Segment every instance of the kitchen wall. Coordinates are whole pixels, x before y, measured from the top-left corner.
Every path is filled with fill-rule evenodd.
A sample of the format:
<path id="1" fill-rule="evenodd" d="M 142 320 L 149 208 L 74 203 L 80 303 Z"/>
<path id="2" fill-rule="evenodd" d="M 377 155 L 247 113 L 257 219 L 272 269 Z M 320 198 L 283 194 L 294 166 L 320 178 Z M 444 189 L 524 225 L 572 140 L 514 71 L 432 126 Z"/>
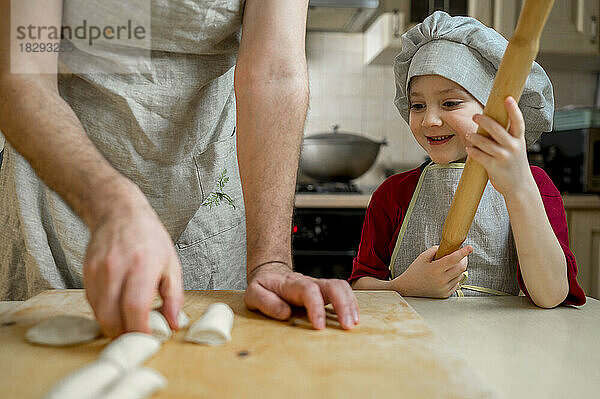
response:
<path id="1" fill-rule="evenodd" d="M 391 169 L 395 173 L 415 167 L 423 161 L 426 154 L 413 138 L 408 127 L 393 104 L 395 92 L 394 79 L 392 66 L 363 66 L 363 35 L 359 33 L 320 33 L 312 32 L 307 34 L 307 57 L 311 92 L 309 109 L 305 131 L 306 135 L 329 131 L 334 124 L 340 124 L 340 131 L 358 133 L 377 141 L 385 138 L 389 143 L 388 147 L 383 147 L 375 164 L 368 172 L 356 181 L 359 186 L 368 187 L 377 186 L 384 180 L 386 169 Z M 569 105 L 593 105 L 597 78 L 594 72 L 554 69 L 549 65 L 544 65 L 553 83 L 557 109 Z"/>
<path id="2" fill-rule="evenodd" d="M 375 165 L 364 175 L 355 182 L 360 186 L 377 186 L 385 179 L 385 169 L 391 168 L 395 171 L 406 170 L 421 164 L 426 154 L 415 141 L 407 125 L 399 114 L 393 103 L 395 92 L 393 70 L 391 66 L 363 66 L 363 35 L 344 33 L 307 33 L 307 57 L 311 95 L 305 131 L 306 135 L 329 131 L 334 124 L 340 124 L 340 131 L 358 133 L 377 141 L 388 140 L 388 146 L 382 148 Z"/>
<path id="3" fill-rule="evenodd" d="M 594 105 L 594 100 L 597 81 L 597 74 L 592 72 L 584 71 L 573 71 L 561 69 L 556 69 L 551 66 L 542 65 L 546 71 L 553 85 L 555 98 L 555 108 L 558 109 L 571 105 L 582 106 L 590 106 Z"/>

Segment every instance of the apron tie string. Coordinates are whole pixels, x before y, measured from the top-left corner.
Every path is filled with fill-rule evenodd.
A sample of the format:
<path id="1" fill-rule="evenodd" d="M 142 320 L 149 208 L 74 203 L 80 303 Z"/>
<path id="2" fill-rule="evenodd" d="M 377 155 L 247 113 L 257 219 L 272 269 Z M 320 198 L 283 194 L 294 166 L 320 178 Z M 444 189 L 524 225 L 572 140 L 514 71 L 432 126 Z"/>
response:
<path id="1" fill-rule="evenodd" d="M 492 295 L 503 296 L 511 296 L 511 294 L 496 290 L 484 287 L 474 286 L 476 285 L 470 285 L 464 284 L 468 278 L 468 271 L 465 271 L 462 278 L 459 283 L 459 287 L 456 292 L 458 297 L 465 297 L 464 293 L 461 289 L 467 289 L 471 290 Z"/>

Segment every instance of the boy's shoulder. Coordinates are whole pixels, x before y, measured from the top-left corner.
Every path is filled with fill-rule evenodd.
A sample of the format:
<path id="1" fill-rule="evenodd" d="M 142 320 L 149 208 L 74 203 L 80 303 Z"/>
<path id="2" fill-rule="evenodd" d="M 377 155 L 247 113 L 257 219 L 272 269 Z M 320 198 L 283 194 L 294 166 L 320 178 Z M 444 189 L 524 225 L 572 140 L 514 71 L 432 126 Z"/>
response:
<path id="1" fill-rule="evenodd" d="M 554 184 L 551 179 L 543 169 L 537 166 L 530 166 L 530 169 L 541 195 L 546 196 L 560 196 L 560 193 Z"/>
<path id="2" fill-rule="evenodd" d="M 372 197 L 375 201 L 384 203 L 399 202 L 403 203 L 406 199 L 410 200 L 415 189 L 422 171 L 421 166 L 413 169 L 390 176 L 375 190 Z"/>

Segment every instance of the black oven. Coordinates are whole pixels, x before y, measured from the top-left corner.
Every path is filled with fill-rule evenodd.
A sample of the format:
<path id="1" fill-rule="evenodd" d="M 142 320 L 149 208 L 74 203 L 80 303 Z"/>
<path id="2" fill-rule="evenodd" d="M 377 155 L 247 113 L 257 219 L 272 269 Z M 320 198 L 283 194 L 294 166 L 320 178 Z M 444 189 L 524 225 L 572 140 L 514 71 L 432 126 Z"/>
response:
<path id="1" fill-rule="evenodd" d="M 295 270 L 301 273 L 315 277 L 348 279 L 351 273 L 353 260 L 357 253 L 365 212 L 365 208 L 296 208 L 294 217 L 292 243 L 294 266 Z"/>
<path id="2" fill-rule="evenodd" d="M 544 163 L 544 168 L 560 192 L 579 193 L 585 193 L 600 192 L 600 127 L 586 128 L 563 131 L 557 131 L 547 134 L 543 134 L 539 142 Z"/>

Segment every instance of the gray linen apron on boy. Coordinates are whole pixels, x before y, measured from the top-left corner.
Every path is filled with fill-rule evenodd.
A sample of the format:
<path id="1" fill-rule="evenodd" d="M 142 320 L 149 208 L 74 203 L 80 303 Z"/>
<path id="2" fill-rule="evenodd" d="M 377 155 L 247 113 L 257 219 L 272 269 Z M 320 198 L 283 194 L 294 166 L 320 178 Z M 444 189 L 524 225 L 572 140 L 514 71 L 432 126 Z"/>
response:
<path id="1" fill-rule="evenodd" d="M 520 292 L 517 280 L 517 255 L 508 214 L 503 196 L 488 182 L 478 209 L 464 245 L 471 245 L 474 250 L 468 259 L 468 265 L 458 290 L 452 296 L 516 295 Z M 402 274 L 422 252 L 434 245 L 440 245 L 442 228 L 464 168 L 464 163 L 454 163 L 443 165 L 430 163 L 422 172 L 400 230 L 390 263 L 391 277 L 394 278 Z"/>
<path id="2" fill-rule="evenodd" d="M 244 207 L 236 153 L 233 77 L 241 30 L 244 0 L 152 0 L 150 73 L 125 74 L 62 74 L 58 76 L 60 94 L 76 113 L 90 139 L 113 167 L 138 185 L 158 214 L 174 242 L 182 263 L 184 287 L 188 289 L 245 289 L 246 266 Z M 82 264 L 90 235 L 86 226 L 61 198 L 41 181 L 27 162 L 7 143 L 4 163 L 0 175 L 0 299 L 22 300 L 49 288 L 83 288 Z M 64 71 L 79 62 L 100 65 L 106 61 L 101 54 L 77 48 L 67 59 L 61 56 L 59 62 Z M 64 23 L 77 24 L 80 10 L 65 0 L 63 14 Z M 112 2 L 116 12 L 128 2 Z M 96 195 L 103 195 L 100 186 Z"/>

